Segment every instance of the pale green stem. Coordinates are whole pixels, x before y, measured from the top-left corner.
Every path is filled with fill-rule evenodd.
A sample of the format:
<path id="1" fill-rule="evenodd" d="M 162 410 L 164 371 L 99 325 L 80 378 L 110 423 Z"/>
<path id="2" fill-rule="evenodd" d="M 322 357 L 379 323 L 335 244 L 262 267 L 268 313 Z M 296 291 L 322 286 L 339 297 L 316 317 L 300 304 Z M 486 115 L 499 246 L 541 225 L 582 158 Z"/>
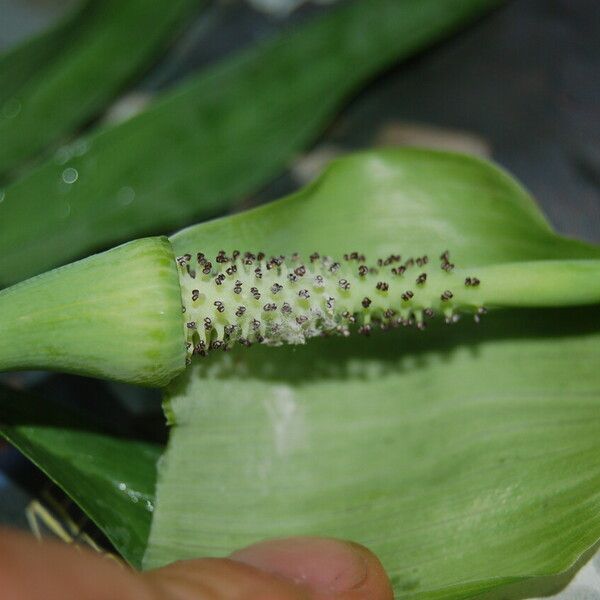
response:
<path id="1" fill-rule="evenodd" d="M 35 369 L 50 369 L 155 386 L 163 386 L 186 367 L 179 286 L 171 246 L 166 238 L 149 238 L 135 241 L 25 281 L 0 292 L 0 370 Z"/>

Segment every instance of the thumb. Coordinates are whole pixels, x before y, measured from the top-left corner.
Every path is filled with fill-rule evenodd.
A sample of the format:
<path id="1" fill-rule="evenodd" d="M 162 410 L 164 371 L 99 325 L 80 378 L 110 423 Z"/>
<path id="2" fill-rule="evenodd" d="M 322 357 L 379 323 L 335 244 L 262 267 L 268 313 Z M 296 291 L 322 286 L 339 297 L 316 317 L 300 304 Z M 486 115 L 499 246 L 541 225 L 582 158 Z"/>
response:
<path id="1" fill-rule="evenodd" d="M 147 574 L 168 595 L 164 597 L 180 600 L 247 600 L 259 598 L 267 600 L 391 600 L 393 596 L 389 581 L 378 559 L 364 547 L 348 542 L 318 538 L 292 538 L 262 542 L 233 553 L 229 559 L 204 559 L 181 561 Z"/>
<path id="2" fill-rule="evenodd" d="M 153 571 L 138 573 L 115 561 L 86 550 L 51 541 L 37 542 L 32 536 L 0 528 L 0 597 L 18 600 L 101 600 L 112 598 L 124 600 L 391 600 L 393 596 L 387 576 L 377 558 L 363 547 L 351 543 L 319 538 L 296 538 L 263 542 L 238 551 L 226 559 L 207 558 L 177 562 Z"/>

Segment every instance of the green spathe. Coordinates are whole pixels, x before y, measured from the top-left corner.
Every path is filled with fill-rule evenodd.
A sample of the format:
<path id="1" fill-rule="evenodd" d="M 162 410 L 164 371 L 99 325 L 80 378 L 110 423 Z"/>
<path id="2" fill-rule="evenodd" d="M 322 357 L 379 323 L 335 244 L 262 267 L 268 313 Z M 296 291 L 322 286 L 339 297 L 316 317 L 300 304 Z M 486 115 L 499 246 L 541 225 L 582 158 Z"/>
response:
<path id="1" fill-rule="evenodd" d="M 172 426 L 169 447 L 161 462 L 153 522 L 145 562 L 147 567 L 194 555 L 227 555 L 232 549 L 260 539 L 296 534 L 332 535 L 364 542 L 382 557 L 399 598 L 467 598 L 495 588 L 501 598 L 506 584 L 557 574 L 572 566 L 600 537 L 600 370 L 600 317 L 598 307 L 496 311 L 479 323 L 433 324 L 426 333 L 403 329 L 360 338 L 316 340 L 302 347 L 240 349 L 211 355 L 174 381 L 166 395 L 166 409 Z M 555 267 L 566 267 L 561 276 L 576 276 L 599 262 L 600 248 L 563 238 L 553 232 L 526 192 L 510 177 L 487 163 L 467 157 L 420 150 L 368 152 L 335 162 L 314 185 L 278 203 L 185 230 L 171 238 L 178 255 L 201 241 L 207 252 L 249 247 L 260 233 L 260 246 L 268 253 L 311 253 L 316 247 L 335 257 L 356 249 L 372 256 L 431 254 L 449 247 L 455 265 L 481 275 L 481 293 L 491 281 L 482 271 L 496 271 L 496 291 L 509 303 L 538 301 L 559 290 Z M 588 294 L 598 279 L 590 272 L 575 286 L 572 281 L 563 288 Z M 541 595 L 534 585 L 528 596 Z"/>

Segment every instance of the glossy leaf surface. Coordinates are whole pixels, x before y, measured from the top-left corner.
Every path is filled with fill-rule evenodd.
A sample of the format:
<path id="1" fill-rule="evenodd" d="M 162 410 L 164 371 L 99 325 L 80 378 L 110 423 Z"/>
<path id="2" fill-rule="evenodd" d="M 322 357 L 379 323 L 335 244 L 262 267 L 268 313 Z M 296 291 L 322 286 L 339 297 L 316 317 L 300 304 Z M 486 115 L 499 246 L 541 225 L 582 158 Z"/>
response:
<path id="1" fill-rule="evenodd" d="M 161 446 L 120 436 L 103 428 L 97 423 L 56 403 L 0 387 L 0 434 L 17 447 L 69 495 L 104 532 L 122 555 L 134 566 L 140 566 L 148 535 L 154 499 L 155 467 Z"/>

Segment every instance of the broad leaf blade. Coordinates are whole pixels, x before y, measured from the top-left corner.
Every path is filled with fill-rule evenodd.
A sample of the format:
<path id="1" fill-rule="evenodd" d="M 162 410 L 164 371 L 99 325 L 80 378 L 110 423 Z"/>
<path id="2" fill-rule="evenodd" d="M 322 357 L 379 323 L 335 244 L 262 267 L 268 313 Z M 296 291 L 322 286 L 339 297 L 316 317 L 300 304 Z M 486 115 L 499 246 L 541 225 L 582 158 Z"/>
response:
<path id="1" fill-rule="evenodd" d="M 123 556 L 134 566 L 139 566 L 147 540 L 154 500 L 155 466 L 161 448 L 157 445 L 116 436 L 103 430 L 98 424 L 55 403 L 0 387 L 0 433 L 52 478 L 90 517 L 103 531 Z"/>
<path id="2" fill-rule="evenodd" d="M 260 539 L 290 535 L 328 535 L 358 540 L 377 552 L 394 580 L 397 592 L 418 596 L 463 595 L 460 583 L 471 591 L 493 587 L 495 581 L 562 572 L 596 541 L 600 532 L 600 466 L 598 432 L 600 424 L 600 379 L 596 374 L 600 351 L 600 312 L 583 310 L 578 321 L 565 311 L 494 316 L 480 329 L 468 324 L 450 334 L 441 328 L 424 336 L 407 332 L 377 336 L 359 345 L 342 340 L 319 341 L 300 349 L 257 349 L 217 358 L 195 369 L 170 393 L 169 410 L 176 424 L 162 468 L 146 566 L 198 555 L 221 555 Z"/>
<path id="3" fill-rule="evenodd" d="M 21 74 L 17 76 L 20 85 L 9 84 L 14 93 L 5 100 L 0 115 L 0 175 L 4 175 L 62 138 L 93 117 L 137 74 L 163 49 L 175 29 L 198 3 L 193 0 L 156 0 L 150 3 L 143 0 L 104 0 L 86 4 L 75 16 L 73 22 L 66 21 L 58 30 L 58 35 L 50 33 L 34 40 L 27 46 L 8 55 L 2 62 L 8 62 L 9 71 L 19 70 L 19 61 L 24 61 L 24 72 L 30 71 L 30 78 L 24 81 Z M 39 53 L 49 47 L 49 60 L 37 62 Z"/>
<path id="4" fill-rule="evenodd" d="M 313 20 L 284 35 L 231 58 L 177 88 L 148 111 L 119 126 L 93 135 L 85 141 L 86 152 L 61 165 L 51 161 L 7 189 L 0 207 L 0 285 L 6 285 L 106 245 L 148 232 L 179 226 L 215 214 L 241 196 L 255 190 L 281 170 L 295 153 L 316 137 L 344 100 L 377 72 L 442 37 L 498 4 L 497 0 L 371 0 L 342 3 L 325 16 Z M 68 182 L 62 178 L 67 168 Z"/>
<path id="5" fill-rule="evenodd" d="M 582 310 L 508 312 L 491 316 L 481 325 L 437 326 L 425 333 L 402 331 L 362 339 L 317 341 L 300 348 L 253 348 L 210 357 L 175 382 L 167 395 L 167 410 L 174 427 L 159 473 L 158 494 L 145 566 L 152 566 L 183 557 L 206 554 L 225 555 L 234 548 L 267 537 L 297 534 L 333 535 L 363 542 L 379 554 L 393 579 L 395 590 L 400 597 L 468 597 L 518 580 L 563 572 L 600 538 L 600 445 L 597 434 L 600 417 L 600 314 L 597 308 Z M 321 251 L 335 255 L 355 249 L 376 256 L 397 252 L 420 254 L 450 249 L 457 264 L 468 265 L 549 258 L 599 257 L 599 249 L 555 236 L 521 187 L 490 165 L 465 157 L 420 151 L 370 153 L 338 162 L 309 189 L 278 204 L 192 228 L 172 238 L 177 250 L 262 247 L 268 252 Z"/>

